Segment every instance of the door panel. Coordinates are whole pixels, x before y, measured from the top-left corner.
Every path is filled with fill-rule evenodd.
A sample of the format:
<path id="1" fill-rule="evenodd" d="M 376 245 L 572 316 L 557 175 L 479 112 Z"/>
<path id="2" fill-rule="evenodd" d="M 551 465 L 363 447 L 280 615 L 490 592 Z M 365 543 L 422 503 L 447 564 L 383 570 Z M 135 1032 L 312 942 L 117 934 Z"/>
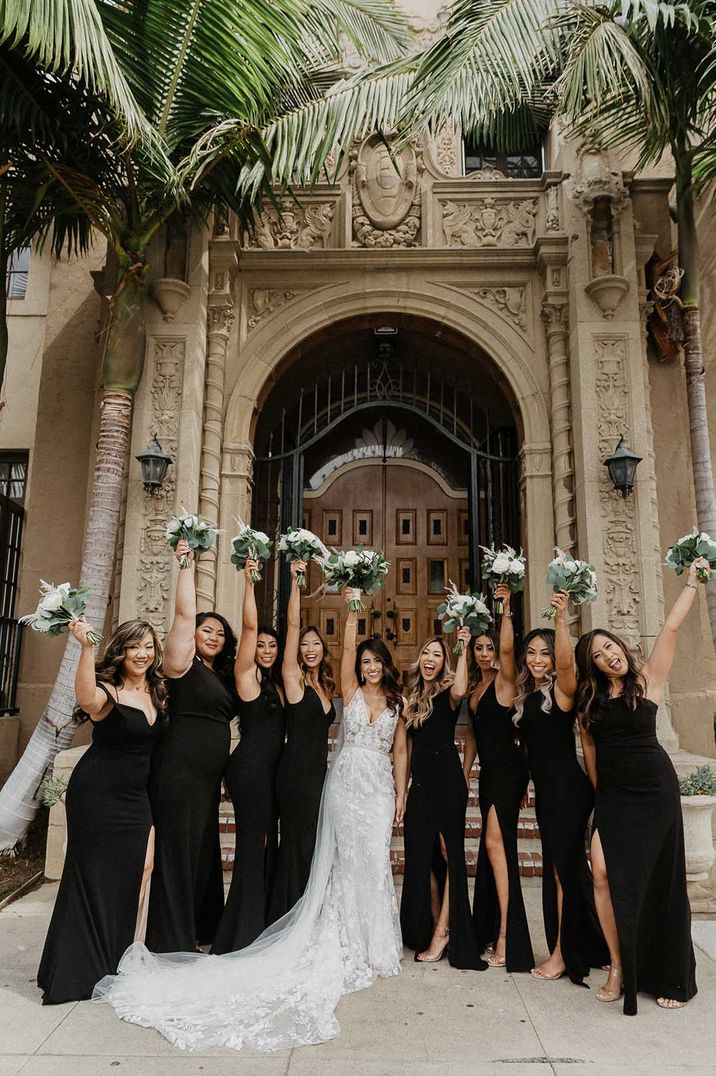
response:
<path id="1" fill-rule="evenodd" d="M 391 460 L 365 464 L 338 475 L 322 492 L 304 494 L 304 523 L 316 531 L 329 548 L 363 544 L 384 552 L 392 567 L 382 592 L 363 599 L 368 609 L 359 617 L 359 640 L 378 633 L 389 646 L 402 672 L 412 663 L 422 642 L 436 631 L 436 610 L 443 597 L 443 589 L 450 578 L 464 590 L 469 564 L 466 491 L 449 491 L 436 474 L 428 469 Z M 312 566 L 301 622 L 319 624 L 329 642 L 336 671 L 340 660 L 345 604 L 341 594 L 328 593 L 320 597 L 309 597 L 320 581 L 317 568 Z"/>

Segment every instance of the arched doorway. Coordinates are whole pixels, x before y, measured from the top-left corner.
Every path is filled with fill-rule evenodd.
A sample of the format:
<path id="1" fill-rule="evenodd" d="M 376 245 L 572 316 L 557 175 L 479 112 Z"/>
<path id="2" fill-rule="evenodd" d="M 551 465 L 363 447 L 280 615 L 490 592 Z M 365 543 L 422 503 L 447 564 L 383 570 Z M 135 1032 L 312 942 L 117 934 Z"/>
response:
<path id="1" fill-rule="evenodd" d="M 273 536 L 288 525 L 310 527 L 330 547 L 347 548 L 360 544 L 383 549 L 392 566 L 384 591 L 372 598 L 359 626 L 362 637 L 380 633 L 403 666 L 412 659 L 421 640 L 435 630 L 436 611 L 450 578 L 463 588 L 480 589 L 479 545 L 505 542 L 521 544 L 517 456 L 521 436 L 512 398 L 494 363 L 477 345 L 428 318 L 374 314 L 339 322 L 305 341 L 284 359 L 261 403 L 254 436 L 253 523 Z M 319 586 L 318 570 L 311 570 L 303 619 L 319 624 L 336 651 L 340 645 L 343 604 L 339 595 L 308 596 Z M 267 567 L 259 598 L 261 617 L 282 624 L 288 589 L 287 568 L 278 560 Z"/>

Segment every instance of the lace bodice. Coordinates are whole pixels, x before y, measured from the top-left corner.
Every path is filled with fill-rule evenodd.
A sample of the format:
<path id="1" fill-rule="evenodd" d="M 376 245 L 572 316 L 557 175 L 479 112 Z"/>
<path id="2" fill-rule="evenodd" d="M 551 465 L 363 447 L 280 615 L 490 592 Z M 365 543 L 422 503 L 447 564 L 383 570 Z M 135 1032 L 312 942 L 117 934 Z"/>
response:
<path id="1" fill-rule="evenodd" d="M 343 719 L 344 725 L 343 736 L 343 744 L 364 747 L 387 755 L 391 753 L 398 717 L 398 710 L 386 708 L 371 724 L 369 717 L 369 713 L 362 690 L 358 688 L 349 702 L 344 708 Z"/>

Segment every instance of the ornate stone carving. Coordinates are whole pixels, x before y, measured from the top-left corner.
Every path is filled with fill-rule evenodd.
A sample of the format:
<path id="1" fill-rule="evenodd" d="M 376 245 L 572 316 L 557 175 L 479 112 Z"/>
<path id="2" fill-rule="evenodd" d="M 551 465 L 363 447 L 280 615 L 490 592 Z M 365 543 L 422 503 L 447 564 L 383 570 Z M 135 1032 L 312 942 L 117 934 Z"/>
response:
<path id="1" fill-rule="evenodd" d="M 443 35 L 449 19 L 451 3 L 443 3 L 431 17 L 413 16 L 409 18 L 409 26 L 413 36 L 413 45 L 414 51 L 421 51 L 431 46 L 437 39 Z"/>
<path id="2" fill-rule="evenodd" d="M 328 248 L 335 214 L 335 203 L 331 202 L 299 205 L 294 200 L 286 198 L 279 201 L 280 213 L 273 207 L 266 207 L 258 220 L 256 233 L 247 246 L 267 250 L 294 249 L 310 250 L 317 247 L 323 249 Z"/>
<path id="3" fill-rule="evenodd" d="M 451 127 L 443 126 L 429 143 L 429 155 L 439 173 L 452 178 L 460 175 L 461 156 L 460 151 L 460 141 L 455 130 Z"/>
<path id="4" fill-rule="evenodd" d="M 354 155 L 353 172 L 353 223 L 354 245 L 373 248 L 414 247 L 421 221 L 421 203 L 418 174 L 422 164 L 412 146 L 405 146 L 394 159 L 381 138 L 375 135 L 364 141 Z"/>
<path id="5" fill-rule="evenodd" d="M 451 201 L 442 202 L 444 239 L 448 247 L 530 247 L 534 242 L 536 225 L 537 199 L 528 199 L 517 201 L 499 201 L 491 196 L 472 201 L 459 203 Z"/>
<path id="6" fill-rule="evenodd" d="M 629 194 L 620 171 L 610 170 L 606 156 L 600 149 L 581 149 L 579 153 L 579 161 L 576 174 L 571 186 L 571 198 L 586 216 L 590 215 L 596 199 L 607 197 L 611 200 L 612 210 L 615 217 L 624 209 L 629 199 Z"/>
<path id="7" fill-rule="evenodd" d="M 609 624 L 616 633 L 622 635 L 633 645 L 637 645 L 640 634 L 640 595 L 638 561 L 638 544 L 634 498 L 620 498 L 613 490 L 605 468 L 601 467 L 601 461 L 610 454 L 622 433 L 628 437 L 630 430 L 630 417 L 628 413 L 627 354 L 627 338 L 619 336 L 594 337 L 597 410 L 599 497 L 602 522 L 604 565 L 604 590 L 609 612 Z"/>
<path id="8" fill-rule="evenodd" d="M 489 164 L 485 164 L 483 168 L 472 171 L 467 178 L 471 181 L 487 181 L 504 180 L 508 178 L 504 172 Z"/>
<path id="9" fill-rule="evenodd" d="M 547 208 L 545 222 L 545 227 L 548 232 L 561 230 L 560 229 L 559 189 L 557 185 L 553 184 L 547 188 Z"/>
<path id="10" fill-rule="evenodd" d="M 172 562 L 172 555 L 168 549 L 164 535 L 166 520 L 175 510 L 175 477 L 178 465 L 177 455 L 185 354 L 185 340 L 155 338 L 151 366 L 147 373 L 150 378 L 151 413 L 148 425 L 152 432 L 156 432 L 163 448 L 174 460 L 162 487 L 155 496 L 144 498 L 142 504 L 142 519 L 139 550 L 139 568 L 137 586 L 137 615 L 146 618 L 160 634 L 165 632 Z"/>
<path id="11" fill-rule="evenodd" d="M 258 288 L 249 292 L 247 302 L 247 310 L 249 314 L 247 321 L 247 327 L 249 331 L 253 330 L 264 318 L 276 311 L 286 303 L 301 293 L 294 290 Z"/>
<path id="12" fill-rule="evenodd" d="M 492 286 L 472 289 L 469 290 L 475 297 L 498 310 L 509 321 L 524 332 L 527 328 L 527 317 L 526 288 L 522 286 Z"/>

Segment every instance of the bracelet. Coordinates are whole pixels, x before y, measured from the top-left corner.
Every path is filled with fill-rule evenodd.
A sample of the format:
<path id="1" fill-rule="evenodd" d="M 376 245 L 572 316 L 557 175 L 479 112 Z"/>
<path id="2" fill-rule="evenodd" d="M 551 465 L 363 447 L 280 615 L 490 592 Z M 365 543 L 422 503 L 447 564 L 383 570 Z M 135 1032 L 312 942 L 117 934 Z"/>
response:
<path id="1" fill-rule="evenodd" d="M 503 616 L 508 618 L 512 618 L 513 615 L 512 612 L 508 612 L 503 610 L 502 615 Z"/>
<path id="2" fill-rule="evenodd" d="M 698 590 L 698 585 L 695 584 L 690 582 L 688 582 L 684 585 L 687 587 L 694 590 Z"/>

